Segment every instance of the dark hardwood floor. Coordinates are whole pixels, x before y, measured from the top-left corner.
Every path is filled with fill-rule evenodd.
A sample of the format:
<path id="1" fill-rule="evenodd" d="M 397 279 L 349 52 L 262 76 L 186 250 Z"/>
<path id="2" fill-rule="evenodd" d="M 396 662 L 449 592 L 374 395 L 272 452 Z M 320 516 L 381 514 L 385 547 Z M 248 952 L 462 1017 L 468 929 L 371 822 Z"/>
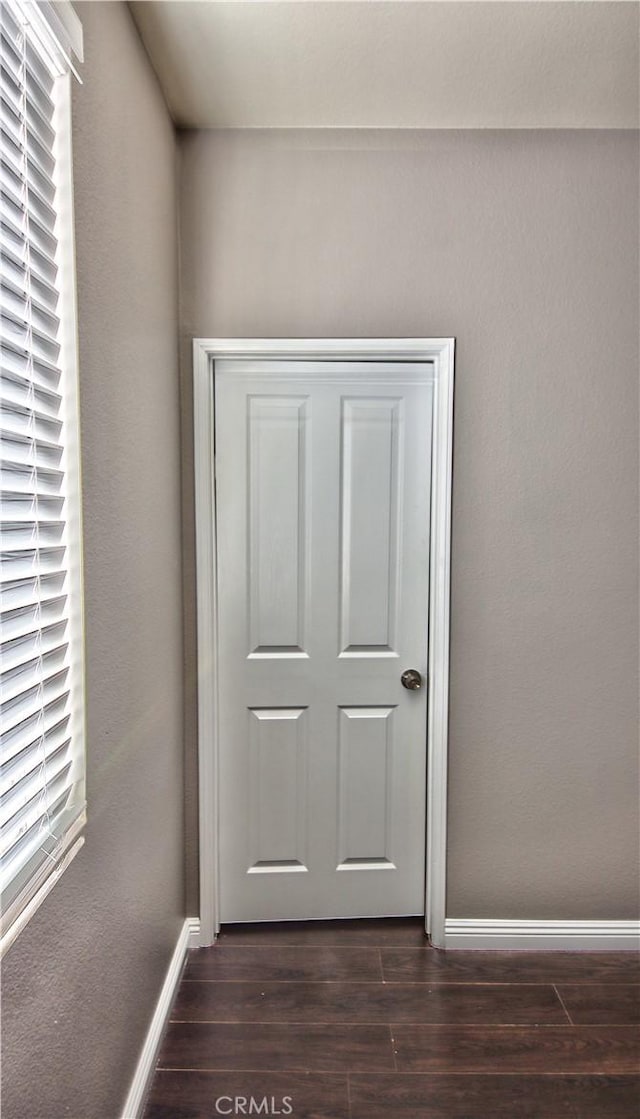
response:
<path id="1" fill-rule="evenodd" d="M 555 953 L 439 952 L 429 947 L 418 919 L 224 927 L 215 947 L 192 951 L 173 1007 L 144 1119 L 216 1119 L 221 1115 L 287 1115 L 300 1119 L 640 1119 L 640 958 L 634 953 Z"/>

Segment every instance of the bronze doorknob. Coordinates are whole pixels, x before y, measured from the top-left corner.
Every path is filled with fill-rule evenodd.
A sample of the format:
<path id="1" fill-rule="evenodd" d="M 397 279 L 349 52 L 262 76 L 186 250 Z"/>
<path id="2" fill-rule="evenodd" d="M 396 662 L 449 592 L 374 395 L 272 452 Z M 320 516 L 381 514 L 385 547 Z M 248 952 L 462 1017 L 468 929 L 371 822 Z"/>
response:
<path id="1" fill-rule="evenodd" d="M 416 669 L 409 669 L 402 673 L 401 678 L 401 682 L 404 687 L 409 690 L 417 690 L 421 688 L 423 680 L 421 675 Z"/>

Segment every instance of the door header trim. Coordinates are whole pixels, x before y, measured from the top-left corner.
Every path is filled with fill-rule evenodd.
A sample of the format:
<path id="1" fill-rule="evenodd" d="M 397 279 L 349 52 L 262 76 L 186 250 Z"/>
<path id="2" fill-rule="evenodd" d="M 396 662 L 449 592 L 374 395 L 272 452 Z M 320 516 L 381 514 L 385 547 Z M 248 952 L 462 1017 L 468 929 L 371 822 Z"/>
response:
<path id="1" fill-rule="evenodd" d="M 340 338 L 306 339 L 302 338 L 236 339 L 198 339 L 194 340 L 194 353 L 218 360 L 240 358 L 266 360 L 286 359 L 303 361 L 334 360 L 416 361 L 425 362 L 449 360 L 453 368 L 454 338 L 429 339 L 425 338 Z"/>
<path id="2" fill-rule="evenodd" d="M 434 370 L 434 405 L 430 552 L 429 632 L 426 927 L 434 946 L 444 947 L 446 898 L 448 705 L 449 685 L 451 516 L 453 426 L 454 338 L 197 339 L 193 340 L 194 446 L 197 599 L 200 913 L 200 944 L 211 945 L 219 928 L 218 810 L 217 645 L 217 608 L 214 428 L 214 381 L 216 361 L 238 359 L 324 361 L 430 362 Z"/>

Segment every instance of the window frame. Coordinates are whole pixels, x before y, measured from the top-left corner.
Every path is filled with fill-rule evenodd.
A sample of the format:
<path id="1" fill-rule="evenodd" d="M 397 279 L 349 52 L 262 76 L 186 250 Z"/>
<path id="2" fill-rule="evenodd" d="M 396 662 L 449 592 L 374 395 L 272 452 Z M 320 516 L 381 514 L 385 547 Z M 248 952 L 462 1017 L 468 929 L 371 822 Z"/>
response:
<path id="1" fill-rule="evenodd" d="M 37 24 L 44 17 L 53 42 L 47 42 L 47 66 L 53 78 L 52 99 L 54 103 L 53 127 L 55 135 L 53 147 L 57 252 L 56 250 L 59 327 L 58 334 L 62 404 L 60 414 L 63 423 L 64 531 L 68 634 L 69 698 L 69 735 L 71 739 L 72 773 L 69 784 L 77 786 L 73 802 L 78 813 L 24 883 L 16 888 L 1 916 L 0 933 L 0 958 L 5 954 L 83 846 L 86 821 L 86 706 L 84 596 L 77 299 L 74 220 L 71 91 L 73 66 L 70 57 L 71 51 L 80 57 L 82 52 L 81 26 L 67 0 L 57 7 L 57 15 L 67 17 L 72 33 L 69 42 L 60 42 L 58 37 L 61 24 L 47 15 L 46 4 L 36 15 L 33 28 L 26 33 L 42 58 L 43 27 Z M 25 19 L 33 12 L 33 4 L 19 4 Z M 28 863 L 16 873 L 11 885 L 19 882 Z"/>

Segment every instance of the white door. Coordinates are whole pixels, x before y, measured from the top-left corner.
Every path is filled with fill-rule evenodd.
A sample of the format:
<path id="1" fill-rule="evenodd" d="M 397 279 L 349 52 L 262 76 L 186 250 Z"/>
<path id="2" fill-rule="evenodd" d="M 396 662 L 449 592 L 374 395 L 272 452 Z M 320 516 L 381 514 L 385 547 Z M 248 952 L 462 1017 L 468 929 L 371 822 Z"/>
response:
<path id="1" fill-rule="evenodd" d="M 215 438 L 219 623 L 219 775 L 221 920 L 225 922 L 424 914 L 429 535 L 433 369 L 430 363 L 227 360 L 215 364 Z M 413 691 L 402 685 L 400 676 L 410 668 L 421 674 L 422 686 Z"/>

